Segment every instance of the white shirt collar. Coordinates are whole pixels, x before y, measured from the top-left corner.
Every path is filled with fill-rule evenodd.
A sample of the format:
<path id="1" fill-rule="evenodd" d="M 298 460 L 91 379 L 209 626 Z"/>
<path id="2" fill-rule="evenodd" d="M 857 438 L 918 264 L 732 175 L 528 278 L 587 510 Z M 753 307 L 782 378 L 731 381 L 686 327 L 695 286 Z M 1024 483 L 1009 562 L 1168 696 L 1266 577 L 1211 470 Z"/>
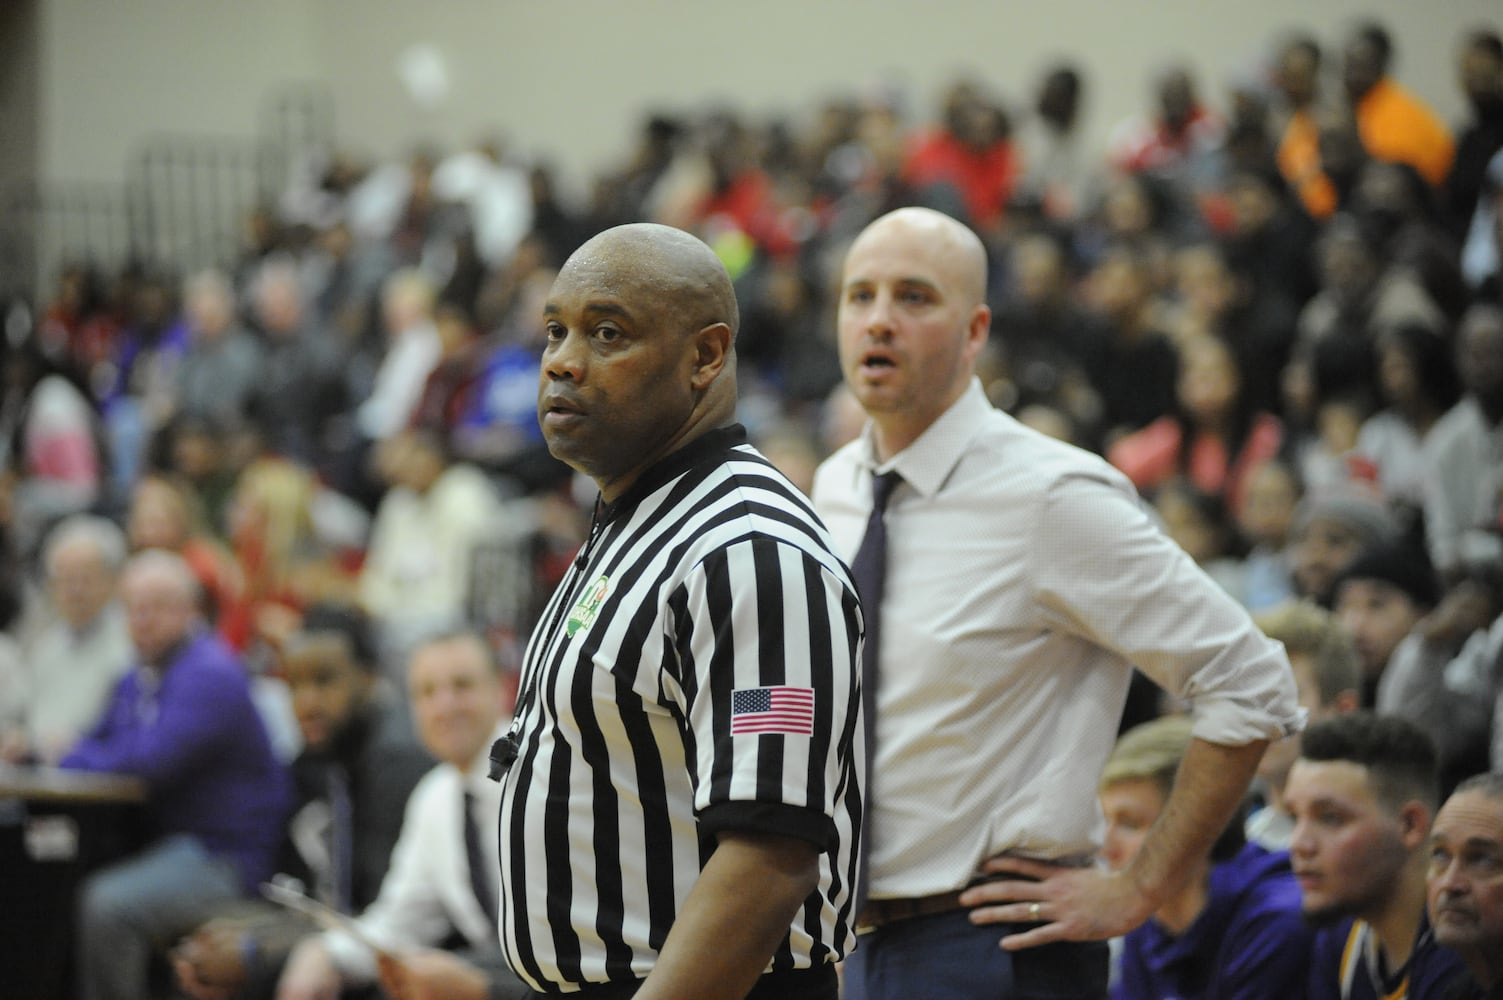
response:
<path id="1" fill-rule="evenodd" d="M 874 474 L 896 470 L 910 487 L 923 496 L 931 496 L 938 492 L 970 447 L 986 416 L 995 411 L 982 388 L 979 378 L 974 377 L 961 396 L 908 446 L 885 463 L 877 463 L 873 422 L 869 420 L 862 433 L 863 445 L 860 464 Z"/>

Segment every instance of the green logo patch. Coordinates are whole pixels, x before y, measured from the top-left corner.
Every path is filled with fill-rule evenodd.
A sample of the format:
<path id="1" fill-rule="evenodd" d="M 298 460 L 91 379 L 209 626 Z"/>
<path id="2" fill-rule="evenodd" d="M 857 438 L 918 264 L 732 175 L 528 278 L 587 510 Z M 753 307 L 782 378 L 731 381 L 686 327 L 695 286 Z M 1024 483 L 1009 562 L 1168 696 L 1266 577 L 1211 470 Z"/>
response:
<path id="1" fill-rule="evenodd" d="M 588 629 L 594 622 L 609 590 L 609 577 L 602 574 L 596 581 L 587 588 L 570 613 L 566 622 L 566 635 L 572 639 L 579 631 Z"/>

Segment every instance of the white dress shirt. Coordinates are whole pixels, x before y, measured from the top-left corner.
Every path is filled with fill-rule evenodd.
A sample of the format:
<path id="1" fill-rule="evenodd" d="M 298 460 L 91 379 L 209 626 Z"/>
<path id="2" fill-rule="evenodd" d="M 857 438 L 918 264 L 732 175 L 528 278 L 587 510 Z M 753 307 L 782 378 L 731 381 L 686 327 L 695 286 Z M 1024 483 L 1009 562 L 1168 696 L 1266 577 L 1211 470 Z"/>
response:
<path id="1" fill-rule="evenodd" d="M 27 649 L 23 657 L 27 682 L 25 722 L 33 746 L 48 763 L 56 760 L 96 723 L 105 710 L 116 684 L 136 659 L 122 608 L 113 602 L 80 632 L 60 620 L 47 627 Z"/>
<path id="2" fill-rule="evenodd" d="M 435 326 L 429 321 L 403 330 L 395 335 L 378 369 L 370 395 L 361 403 L 356 412 L 356 422 L 361 432 L 370 439 L 381 440 L 393 435 L 406 426 L 422 396 L 426 381 L 441 358 L 442 345 Z"/>
<path id="3" fill-rule="evenodd" d="M 386 492 L 378 508 L 359 581 L 359 596 L 365 609 L 398 635 L 411 636 L 463 620 L 470 592 L 475 549 L 484 541 L 495 538 L 504 513 L 497 492 L 480 470 L 461 462 L 446 469 L 424 495 L 404 486 L 395 486 Z"/>
<path id="4" fill-rule="evenodd" d="M 490 741 L 484 750 L 463 774 L 451 764 L 439 763 L 421 779 L 409 797 L 400 834 L 377 899 L 356 919 L 362 931 L 375 943 L 395 951 L 416 946 L 436 946 L 455 929 L 475 948 L 498 948 L 497 929 L 481 909 L 470 880 L 462 820 L 463 796 L 466 791 L 475 797 L 474 812 L 488 866 L 487 878 L 494 884 L 499 871 L 498 830 L 501 785 L 488 779 Z M 323 938 L 347 986 L 375 981 L 377 973 L 375 955 L 352 936 L 331 930 Z M 503 736 L 506 726 L 496 728 L 494 737 Z"/>
<path id="5" fill-rule="evenodd" d="M 1101 767 L 1114 742 L 1133 664 L 1167 689 L 1193 702 L 1196 736 L 1225 745 L 1281 737 L 1300 725 L 1294 681 L 1282 648 L 1261 635 L 1243 610 L 1150 522 L 1128 480 L 1098 457 L 1040 435 L 991 407 L 976 381 L 911 447 L 877 467 L 870 430 L 831 457 L 815 474 L 814 500 L 840 551 L 849 560 L 858 548 L 871 505 L 871 472 L 896 469 L 903 478 L 887 508 L 888 560 L 883 605 L 869 855 L 872 898 L 924 896 L 964 887 L 985 858 L 1004 852 L 1057 860 L 1094 854 L 1102 831 L 1096 788 Z"/>
<path id="6" fill-rule="evenodd" d="M 1503 425 L 1492 426 L 1473 396 L 1464 397 L 1434 425 L 1423 446 L 1426 464 L 1425 527 L 1431 559 L 1438 571 L 1447 572 L 1468 566 L 1496 563 L 1503 555 L 1503 540 L 1500 536 L 1500 509 L 1503 505 Z"/>

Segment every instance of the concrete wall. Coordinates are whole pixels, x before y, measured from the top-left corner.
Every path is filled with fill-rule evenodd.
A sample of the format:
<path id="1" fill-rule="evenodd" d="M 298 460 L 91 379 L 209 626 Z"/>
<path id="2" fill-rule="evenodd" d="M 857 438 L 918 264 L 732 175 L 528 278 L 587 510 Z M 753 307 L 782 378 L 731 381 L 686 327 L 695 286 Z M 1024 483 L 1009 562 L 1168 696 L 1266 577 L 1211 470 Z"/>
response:
<path id="1" fill-rule="evenodd" d="M 40 164 L 43 176 L 51 181 L 120 181 L 144 142 L 164 132 L 249 138 L 256 133 L 268 97 L 287 82 L 325 78 L 338 67 L 316 47 L 313 11 L 308 0 L 256 0 L 246 3 L 229 0 L 43 0 Z"/>
<path id="2" fill-rule="evenodd" d="M 0 4 L 0 191 L 34 179 L 38 171 L 38 145 L 40 121 L 39 3 L 35 0 L 15 0 L 10 3 Z"/>

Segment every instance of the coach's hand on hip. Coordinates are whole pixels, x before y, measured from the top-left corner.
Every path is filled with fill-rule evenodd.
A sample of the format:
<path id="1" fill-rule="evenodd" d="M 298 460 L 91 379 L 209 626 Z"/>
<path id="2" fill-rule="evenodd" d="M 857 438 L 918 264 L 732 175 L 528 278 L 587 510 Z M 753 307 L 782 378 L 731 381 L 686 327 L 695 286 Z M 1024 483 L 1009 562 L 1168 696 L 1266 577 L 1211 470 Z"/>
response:
<path id="1" fill-rule="evenodd" d="M 1153 902 L 1124 872 L 1112 873 L 1097 868 L 1064 867 L 1020 858 L 999 857 L 986 860 L 982 870 L 993 876 L 1019 875 L 1021 879 L 1000 878 L 973 886 L 962 894 L 959 902 L 972 909 L 970 919 L 977 924 L 1013 923 L 1038 925 L 1001 938 L 1001 946 L 1008 950 L 1018 950 L 1063 941 L 1101 940 L 1124 934 L 1144 922 L 1153 911 Z"/>

